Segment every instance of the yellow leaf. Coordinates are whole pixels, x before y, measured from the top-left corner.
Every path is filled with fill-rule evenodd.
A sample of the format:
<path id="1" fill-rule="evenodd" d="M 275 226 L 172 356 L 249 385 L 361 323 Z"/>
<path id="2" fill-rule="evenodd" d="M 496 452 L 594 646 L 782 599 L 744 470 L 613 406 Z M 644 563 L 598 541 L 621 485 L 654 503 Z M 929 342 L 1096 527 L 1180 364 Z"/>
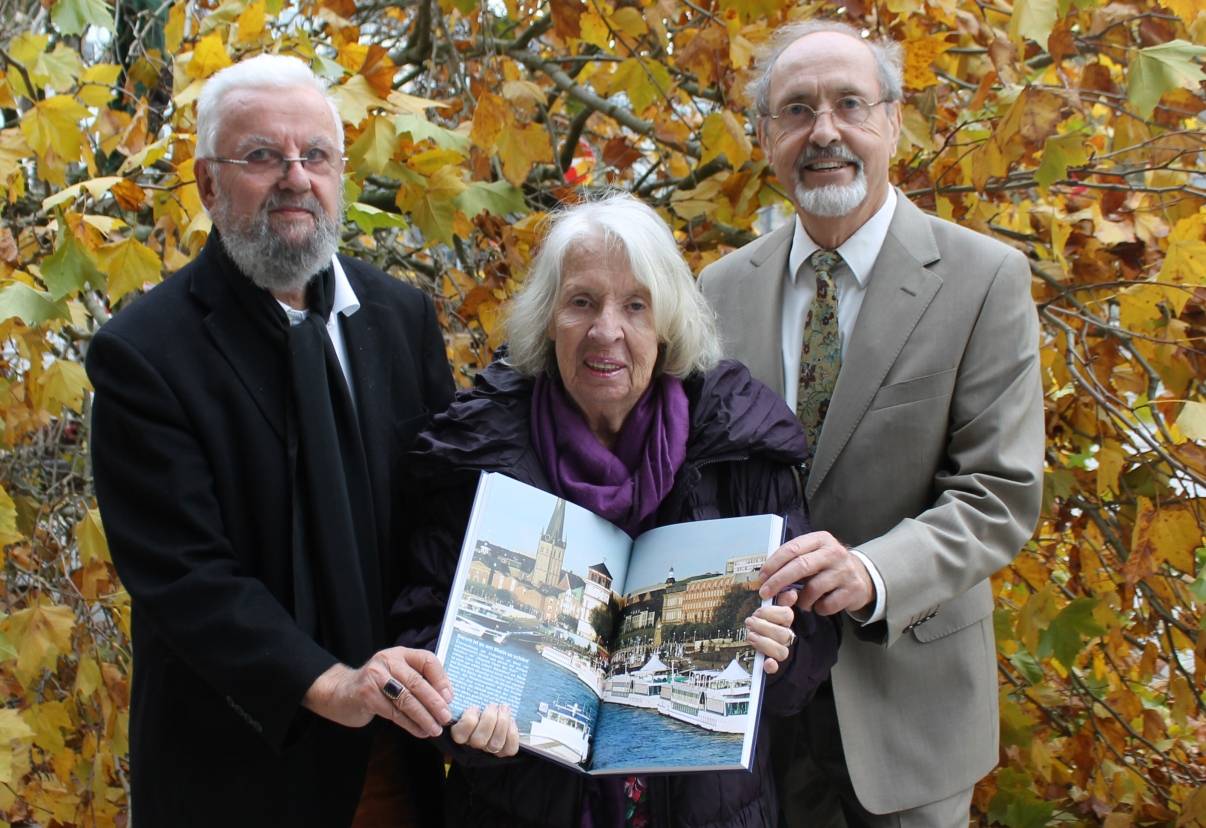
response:
<path id="1" fill-rule="evenodd" d="M 449 108 L 449 104 L 429 99 L 411 95 L 396 90 L 389 93 L 388 100 L 392 112 L 425 116 L 427 108 Z"/>
<path id="2" fill-rule="evenodd" d="M 248 6 L 239 16 L 237 22 L 237 42 L 241 44 L 255 43 L 264 33 L 266 21 L 265 6 L 261 0 L 257 0 Z"/>
<path id="3" fill-rule="evenodd" d="M 475 146 L 488 151 L 493 149 L 499 137 L 507 126 L 511 125 L 513 119 L 505 100 L 500 96 L 484 92 L 478 99 L 473 118 L 473 124 L 470 139 Z"/>
<path id="4" fill-rule="evenodd" d="M 76 95 L 77 99 L 89 107 L 101 107 L 108 103 L 116 93 L 113 87 L 121 73 L 121 67 L 114 64 L 97 64 L 84 70 L 80 79 L 81 85 Z"/>
<path id="5" fill-rule="evenodd" d="M 10 642 L 18 651 L 15 675 L 26 685 L 40 676 L 43 670 L 54 669 L 58 656 L 71 651 L 71 633 L 75 623 L 75 617 L 70 607 L 58 605 L 38 605 L 12 614 L 0 624 Z"/>
<path id="6" fill-rule="evenodd" d="M 146 285 L 159 283 L 162 279 L 162 264 L 157 254 L 133 237 L 125 240 L 100 247 L 97 252 L 99 269 L 107 275 L 109 287 L 108 294 L 111 301 L 115 302 L 128 293 L 141 289 Z"/>
<path id="7" fill-rule="evenodd" d="M 1125 457 L 1120 444 L 1114 441 L 1105 441 L 1096 456 L 1098 465 L 1096 482 L 1098 496 L 1106 500 L 1112 500 L 1119 491 L 1118 479 L 1125 462 Z"/>
<path id="8" fill-rule="evenodd" d="M 1206 285 L 1206 211 L 1200 211 L 1178 221 L 1169 235 L 1167 252 L 1159 275 L 1160 280 L 1190 285 Z"/>
<path id="9" fill-rule="evenodd" d="M 700 158 L 700 164 L 704 164 L 718 156 L 724 155 L 734 169 L 739 169 L 751 156 L 752 146 L 741 123 L 731 111 L 725 109 L 708 115 L 702 124 L 701 137 L 703 152 Z"/>
<path id="10" fill-rule="evenodd" d="M 580 31 L 580 39 L 585 42 L 596 46 L 605 51 L 610 49 L 610 34 L 607 25 L 601 17 L 593 11 L 586 11 L 579 17 Z"/>
<path id="11" fill-rule="evenodd" d="M 0 745 L 7 746 L 16 740 L 31 738 L 35 733 L 29 726 L 21 715 L 20 711 L 14 708 L 0 708 Z"/>
<path id="12" fill-rule="evenodd" d="M 626 6 L 616 10 L 610 17 L 610 22 L 615 30 L 631 38 L 638 38 L 648 32 L 648 26 L 639 10 L 630 6 Z"/>
<path id="13" fill-rule="evenodd" d="M 372 116 L 358 138 L 347 150 L 354 167 L 358 178 L 365 174 L 381 175 L 392 158 L 397 142 L 396 128 L 390 119 L 382 116 Z"/>
<path id="14" fill-rule="evenodd" d="M 102 683 L 100 671 L 95 660 L 89 657 L 81 656 L 76 674 L 75 693 L 85 698 L 91 696 Z"/>
<path id="15" fill-rule="evenodd" d="M 165 46 L 168 54 L 175 54 L 179 53 L 183 37 L 187 4 L 185 0 L 179 0 L 169 9 L 168 20 L 164 28 L 164 36 Z"/>
<path id="16" fill-rule="evenodd" d="M 73 201 L 80 196 L 82 192 L 86 190 L 94 200 L 98 200 L 116 184 L 124 179 L 118 176 L 108 176 L 88 180 L 63 189 L 43 200 L 42 209 L 48 211 L 57 206 Z"/>
<path id="17" fill-rule="evenodd" d="M 1177 429 L 1188 439 L 1194 441 L 1206 441 L 1206 404 L 1194 401 L 1189 401 L 1184 404 L 1181 412 L 1176 421 Z"/>
<path id="18" fill-rule="evenodd" d="M 906 56 L 904 67 L 904 80 L 906 88 L 915 89 L 926 89 L 938 81 L 931 67 L 936 58 L 953 46 L 946 41 L 946 33 L 931 36 L 910 38 L 905 42 Z"/>
<path id="19" fill-rule="evenodd" d="M 57 95 L 39 102 L 26 112 L 20 122 L 20 126 L 30 146 L 40 155 L 44 157 L 52 151 L 61 159 L 60 163 L 78 161 L 84 138 L 79 123 L 89 116 L 89 111 L 72 97 L 65 95 Z"/>
<path id="20" fill-rule="evenodd" d="M 0 546 L 16 543 L 24 538 L 17 526 L 17 516 L 16 507 L 14 502 L 3 486 L 0 486 Z"/>
<path id="21" fill-rule="evenodd" d="M 186 68 L 188 75 L 197 79 L 207 78 L 224 68 L 233 64 L 219 33 L 212 33 L 202 38 L 196 45 Z"/>
<path id="22" fill-rule="evenodd" d="M 44 82 L 57 89 L 67 89 L 73 87 L 83 68 L 79 54 L 64 43 L 59 42 L 53 51 L 39 56 L 33 74 L 36 82 Z"/>
<path id="23" fill-rule="evenodd" d="M 552 162 L 552 149 L 547 131 L 540 124 L 529 124 L 508 129 L 498 139 L 497 151 L 502 163 L 504 178 L 517 187 L 522 185 L 533 165 L 539 162 Z"/>
<path id="24" fill-rule="evenodd" d="M 58 359 L 38 378 L 38 405 L 52 416 L 58 416 L 64 407 L 81 414 L 85 392 L 93 389 L 81 363 L 65 359 Z"/>
<path id="25" fill-rule="evenodd" d="M 52 756 L 64 752 L 66 732 L 75 731 L 66 705 L 61 701 L 55 700 L 36 705 L 24 711 L 24 717 L 31 726 L 35 744 Z"/>
<path id="26" fill-rule="evenodd" d="M 639 114 L 656 100 L 666 93 L 670 86 L 669 70 L 658 61 L 629 58 L 620 64 L 610 81 L 610 93 L 621 91 L 626 93 L 634 112 Z"/>
<path id="27" fill-rule="evenodd" d="M 1016 43 L 1020 44 L 1023 38 L 1029 38 L 1046 51 L 1048 39 L 1058 17 L 1059 11 L 1059 0 L 1015 0 L 1009 26 L 1009 36 Z"/>
<path id="28" fill-rule="evenodd" d="M 363 75 L 354 74 L 345 83 L 331 89 L 330 94 L 335 101 L 341 117 L 347 123 L 357 125 L 363 121 L 371 109 L 393 110 L 391 104 L 378 96 L 367 79 Z"/>
<path id="29" fill-rule="evenodd" d="M 544 104 L 545 100 L 545 92 L 541 87 L 530 81 L 518 80 L 505 82 L 502 87 L 502 94 L 505 99 L 525 113 L 530 113 Z"/>
<path id="30" fill-rule="evenodd" d="M 20 129 L 15 127 L 7 129 L 0 130 L 0 185 L 7 181 L 12 174 L 19 169 L 19 163 L 29 156 L 30 149 Z"/>
<path id="31" fill-rule="evenodd" d="M 1201 0 L 1160 0 L 1161 5 L 1168 9 L 1178 16 L 1187 27 L 1194 23 L 1198 15 L 1202 14 L 1206 9 L 1201 3 Z M 1203 796 L 1203 804 L 1206 805 L 1206 796 Z M 1206 818 L 1206 807 L 1202 815 Z"/>
<path id="32" fill-rule="evenodd" d="M 460 176 L 459 167 L 445 166 L 438 170 L 429 178 L 410 173 L 421 180 L 398 191 L 397 202 L 399 207 L 411 215 L 414 224 L 419 226 L 428 242 L 438 242 L 450 243 L 452 239 L 452 230 L 456 212 L 455 199 L 466 187 Z"/>
<path id="33" fill-rule="evenodd" d="M 436 147 L 413 155 L 407 161 L 408 166 L 424 175 L 431 175 L 438 170 L 451 164 L 457 164 L 464 159 L 464 155 L 454 150 Z"/>

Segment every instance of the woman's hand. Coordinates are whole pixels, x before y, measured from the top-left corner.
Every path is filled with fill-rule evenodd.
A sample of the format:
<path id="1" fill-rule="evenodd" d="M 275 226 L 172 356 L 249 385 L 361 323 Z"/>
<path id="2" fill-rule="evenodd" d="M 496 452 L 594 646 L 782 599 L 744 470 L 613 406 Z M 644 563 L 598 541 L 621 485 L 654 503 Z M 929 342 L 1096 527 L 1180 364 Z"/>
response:
<path id="1" fill-rule="evenodd" d="M 477 749 L 498 757 L 514 756 L 518 751 L 519 741 L 518 728 L 507 705 L 491 704 L 480 710 L 475 706 L 466 709 L 458 722 L 450 728 L 450 735 L 455 743 Z"/>
<path id="2" fill-rule="evenodd" d="M 796 635 L 792 628 L 795 613 L 791 606 L 772 605 L 758 608 L 744 623 L 747 630 L 747 642 L 765 656 L 764 665 L 764 673 L 774 674 L 791 656 Z"/>

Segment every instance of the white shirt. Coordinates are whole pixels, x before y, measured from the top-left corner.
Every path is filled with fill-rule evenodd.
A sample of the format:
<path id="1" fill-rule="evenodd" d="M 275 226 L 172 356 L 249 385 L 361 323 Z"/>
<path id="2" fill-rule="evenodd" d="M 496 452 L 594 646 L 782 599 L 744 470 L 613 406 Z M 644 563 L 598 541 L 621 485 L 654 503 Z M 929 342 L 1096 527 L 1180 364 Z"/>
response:
<path id="1" fill-rule="evenodd" d="M 844 263 L 833 275 L 838 301 L 838 323 L 843 360 L 847 353 L 847 346 L 853 332 L 874 264 L 882 248 L 897 202 L 897 196 L 894 188 L 888 188 L 885 200 L 877 212 L 837 249 Z M 804 320 L 815 294 L 815 279 L 811 268 L 807 268 L 807 278 L 797 278 L 801 267 L 819 246 L 808 234 L 797 214 L 795 221 L 795 230 L 788 259 L 782 311 L 782 348 L 785 400 L 794 412 L 797 403 L 801 352 L 804 333 Z M 861 613 L 850 613 L 855 620 L 865 625 L 881 620 L 886 612 L 885 587 L 882 577 L 873 563 L 857 549 L 850 549 L 865 566 L 873 582 L 875 593 L 875 602 L 871 614 L 866 617 Z"/>
<path id="2" fill-rule="evenodd" d="M 332 261 L 335 283 L 332 310 L 327 321 L 326 328 L 338 359 L 354 406 L 355 404 L 355 392 L 346 347 L 338 320 L 339 315 L 350 316 L 359 310 L 360 303 L 337 257 L 333 256 Z M 297 325 L 307 319 L 310 312 L 308 309 L 296 309 L 277 299 L 278 303 L 285 312 L 291 325 Z"/>

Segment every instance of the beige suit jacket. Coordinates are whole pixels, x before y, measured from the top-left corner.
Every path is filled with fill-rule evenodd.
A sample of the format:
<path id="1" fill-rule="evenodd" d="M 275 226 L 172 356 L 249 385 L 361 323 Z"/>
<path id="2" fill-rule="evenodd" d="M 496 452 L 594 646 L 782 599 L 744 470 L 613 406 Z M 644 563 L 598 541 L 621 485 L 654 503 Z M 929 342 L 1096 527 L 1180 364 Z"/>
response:
<path id="1" fill-rule="evenodd" d="M 884 577 L 887 619 L 861 630 L 849 619 L 832 679 L 847 765 L 860 802 L 872 813 L 896 812 L 926 804 L 969 788 L 997 764 L 999 727 L 990 575 L 1009 563 L 1034 530 L 1041 503 L 1044 434 L 1037 319 L 1025 257 L 1000 242 L 923 213 L 898 192 L 898 204 L 855 325 L 805 486 L 813 524 L 864 553 Z M 746 362 L 756 377 L 783 393 L 780 305 L 793 228 L 790 224 L 716 261 L 699 276 L 702 289 L 718 314 L 726 354 Z"/>

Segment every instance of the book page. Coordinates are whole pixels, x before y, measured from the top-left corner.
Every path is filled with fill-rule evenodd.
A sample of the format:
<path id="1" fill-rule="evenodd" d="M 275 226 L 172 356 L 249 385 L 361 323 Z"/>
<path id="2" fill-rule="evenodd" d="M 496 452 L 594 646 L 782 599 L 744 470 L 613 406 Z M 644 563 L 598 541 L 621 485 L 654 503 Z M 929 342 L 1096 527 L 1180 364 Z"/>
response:
<path id="1" fill-rule="evenodd" d="M 453 715 L 459 717 L 466 707 L 502 702 L 510 706 L 518 726 L 522 746 L 565 764 L 580 765 L 591 751 L 608 655 L 607 645 L 620 596 L 612 589 L 626 578 L 631 538 L 605 520 L 553 495 L 497 474 L 482 476 L 436 652 L 454 684 Z"/>
<path id="2" fill-rule="evenodd" d="M 761 655 L 745 642 L 744 619 L 765 602 L 757 596 L 757 575 L 765 559 L 781 542 L 783 520 L 774 514 L 671 525 L 652 530 L 637 538 L 630 563 L 619 631 L 615 635 L 599 713 L 591 772 L 624 773 L 750 768 L 764 678 Z"/>

